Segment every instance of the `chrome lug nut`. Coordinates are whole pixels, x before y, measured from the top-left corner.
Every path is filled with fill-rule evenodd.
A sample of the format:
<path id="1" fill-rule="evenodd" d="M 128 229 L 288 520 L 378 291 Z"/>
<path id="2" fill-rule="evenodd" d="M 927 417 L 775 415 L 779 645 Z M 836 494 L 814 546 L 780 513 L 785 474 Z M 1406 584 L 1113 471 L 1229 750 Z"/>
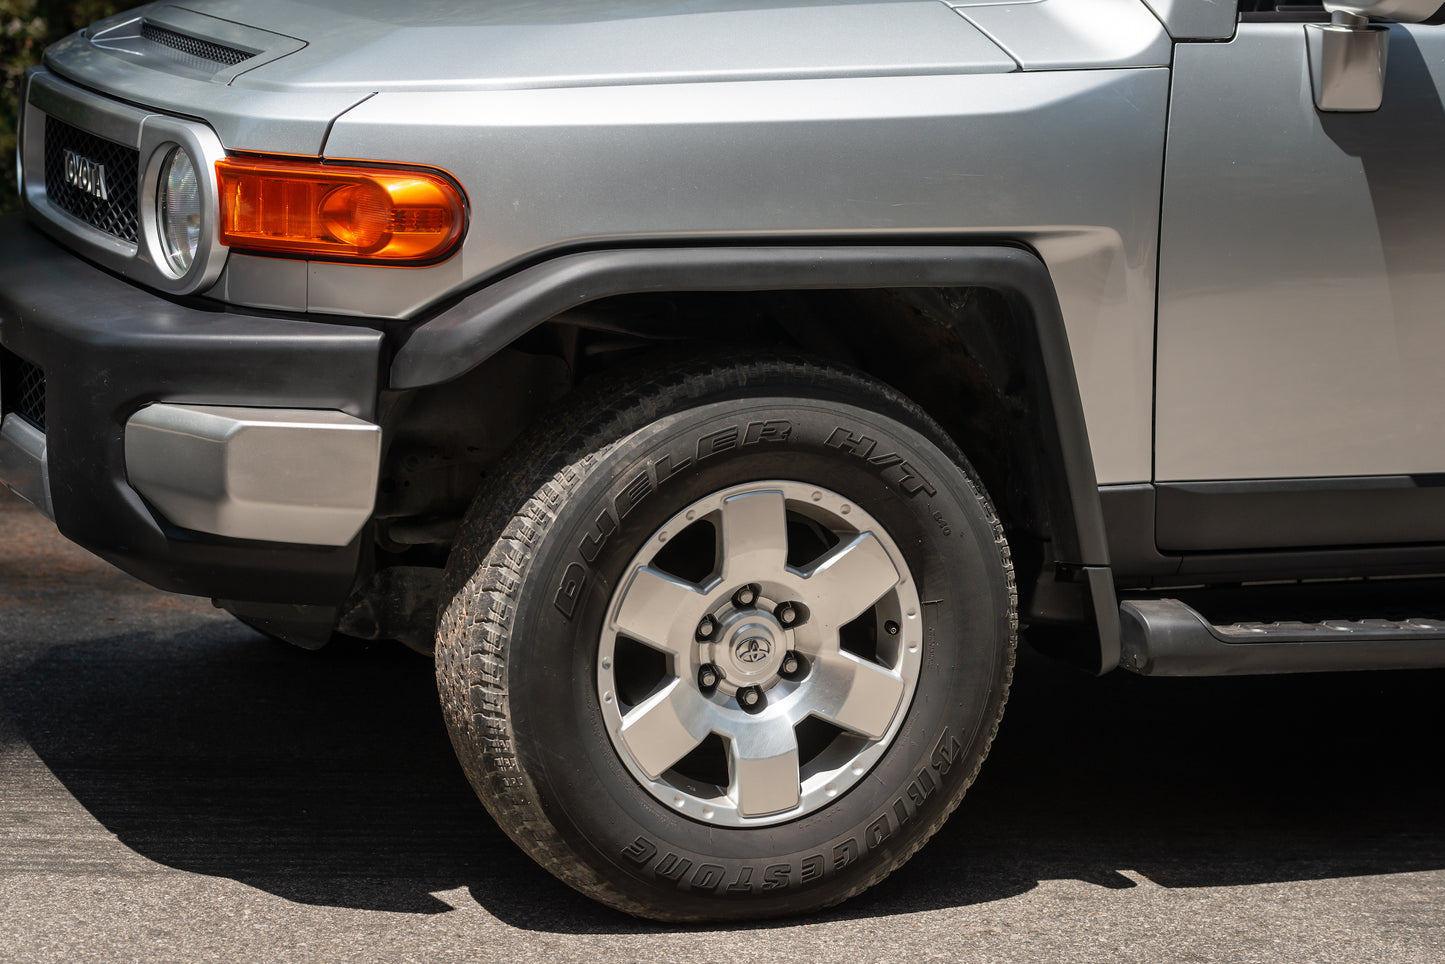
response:
<path id="1" fill-rule="evenodd" d="M 786 653 L 780 668 L 781 675 L 790 678 L 798 674 L 802 667 L 802 662 L 796 653 L 792 652 Z"/>
<path id="2" fill-rule="evenodd" d="M 802 609 L 792 602 L 786 602 L 775 608 L 774 615 L 782 626 L 791 627 L 799 623 L 802 618 Z"/>
<path id="3" fill-rule="evenodd" d="M 710 690 L 718 684 L 720 676 L 717 670 L 711 664 L 705 664 L 699 669 L 698 682 L 701 688 L 705 690 Z"/>
<path id="4" fill-rule="evenodd" d="M 736 591 L 733 597 L 734 604 L 739 607 L 747 607 L 753 605 L 757 598 L 758 592 L 756 588 L 750 585 L 742 587 Z"/>
<path id="5" fill-rule="evenodd" d="M 703 617 L 698 626 L 696 632 L 696 636 L 698 640 L 709 640 L 714 636 L 717 630 L 717 624 L 714 618 L 710 615 Z"/>
<path id="6" fill-rule="evenodd" d="M 762 691 L 757 687 L 753 686 L 740 689 L 737 694 L 738 701 L 743 708 L 750 711 L 761 708 L 762 698 Z"/>

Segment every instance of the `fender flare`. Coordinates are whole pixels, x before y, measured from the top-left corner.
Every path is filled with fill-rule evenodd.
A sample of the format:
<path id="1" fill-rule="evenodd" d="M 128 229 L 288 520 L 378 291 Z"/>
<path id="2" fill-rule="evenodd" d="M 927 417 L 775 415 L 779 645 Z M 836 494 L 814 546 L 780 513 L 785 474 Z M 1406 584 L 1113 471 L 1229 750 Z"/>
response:
<path id="1" fill-rule="evenodd" d="M 842 245 L 834 246 L 719 246 L 606 249 L 561 255 L 519 270 L 467 296 L 405 332 L 390 367 L 390 389 L 418 389 L 458 378 L 530 330 L 565 311 L 602 298 L 635 293 L 932 287 L 983 287 L 997 291 L 1026 330 L 1021 334 L 1043 376 L 1028 381 L 1049 472 L 1065 483 L 1048 493 L 1055 557 L 1061 565 L 1076 569 L 1100 635 L 1100 672 L 1118 665 L 1119 622 L 1099 492 L 1066 328 L 1049 269 L 1033 251 L 1008 245 Z"/>

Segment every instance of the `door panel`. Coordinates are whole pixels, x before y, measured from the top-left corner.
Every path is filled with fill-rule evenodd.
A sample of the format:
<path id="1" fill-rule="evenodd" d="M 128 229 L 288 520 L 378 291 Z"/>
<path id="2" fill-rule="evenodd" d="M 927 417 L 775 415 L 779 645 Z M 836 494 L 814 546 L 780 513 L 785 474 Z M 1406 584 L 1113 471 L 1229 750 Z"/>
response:
<path id="1" fill-rule="evenodd" d="M 1235 40 L 1226 44 L 1181 44 L 1177 46 L 1166 158 L 1157 351 L 1156 476 L 1159 481 L 1410 475 L 1445 472 L 1445 73 L 1445 26 L 1392 26 L 1384 107 L 1375 114 L 1320 114 L 1314 107 L 1302 24 L 1241 24 Z"/>

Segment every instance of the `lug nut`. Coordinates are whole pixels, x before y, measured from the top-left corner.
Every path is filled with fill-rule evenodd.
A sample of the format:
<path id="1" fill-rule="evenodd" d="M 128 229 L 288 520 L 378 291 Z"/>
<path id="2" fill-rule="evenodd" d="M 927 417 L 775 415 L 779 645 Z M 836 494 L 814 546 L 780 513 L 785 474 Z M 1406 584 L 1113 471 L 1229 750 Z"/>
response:
<path id="1" fill-rule="evenodd" d="M 706 689 L 711 689 L 716 686 L 719 680 L 719 675 L 715 668 L 709 664 L 705 664 L 699 669 L 698 681 L 701 688 Z"/>
<path id="2" fill-rule="evenodd" d="M 737 590 L 733 597 L 733 602 L 740 607 L 747 607 L 753 605 L 757 598 L 757 591 L 752 585 L 744 586 Z"/>
<path id="3" fill-rule="evenodd" d="M 801 612 L 795 604 L 790 602 L 786 602 L 777 607 L 774 613 L 780 624 L 786 627 L 791 627 L 800 621 Z"/>
<path id="4" fill-rule="evenodd" d="M 789 651 L 785 656 L 780 668 L 781 674 L 786 677 L 791 677 L 798 673 L 801 668 L 801 661 L 797 654 Z"/>
<path id="5" fill-rule="evenodd" d="M 759 707 L 762 699 L 762 692 L 756 687 L 746 687 L 738 691 L 737 696 L 739 703 L 746 709 L 752 710 Z"/>
<path id="6" fill-rule="evenodd" d="M 696 632 L 696 637 L 700 640 L 707 640 L 713 637 L 717 629 L 717 624 L 715 620 L 712 616 L 708 615 L 703 617 L 698 626 Z"/>

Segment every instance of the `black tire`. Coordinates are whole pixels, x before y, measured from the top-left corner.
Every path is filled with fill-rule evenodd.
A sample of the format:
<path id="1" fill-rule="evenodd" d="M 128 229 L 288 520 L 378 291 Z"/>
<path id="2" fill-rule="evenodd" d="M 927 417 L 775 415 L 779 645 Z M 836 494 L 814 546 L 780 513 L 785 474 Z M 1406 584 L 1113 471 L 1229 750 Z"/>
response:
<path id="1" fill-rule="evenodd" d="M 630 914 L 669 921 L 729 920 L 790 915 L 833 905 L 870 887 L 906 861 L 942 825 L 976 775 L 996 732 L 1013 673 L 1017 623 L 1013 572 L 1002 526 L 962 453 L 933 421 L 898 393 L 861 375 L 801 359 L 740 358 L 711 363 L 672 362 L 582 391 L 564 414 L 532 432 L 491 486 L 478 496 L 460 532 L 447 573 L 436 652 L 439 692 L 451 737 L 464 771 L 493 817 L 521 848 L 557 877 L 587 896 Z M 790 479 L 838 492 L 876 519 L 906 560 L 922 602 L 922 664 L 911 699 L 894 711 L 895 733 L 865 778 L 814 811 L 766 826 L 714 827 L 668 807 L 633 776 L 609 736 L 598 691 L 599 636 L 618 578 L 664 522 L 708 493 L 764 479 Z M 578 547 L 605 531 L 600 549 Z"/>

